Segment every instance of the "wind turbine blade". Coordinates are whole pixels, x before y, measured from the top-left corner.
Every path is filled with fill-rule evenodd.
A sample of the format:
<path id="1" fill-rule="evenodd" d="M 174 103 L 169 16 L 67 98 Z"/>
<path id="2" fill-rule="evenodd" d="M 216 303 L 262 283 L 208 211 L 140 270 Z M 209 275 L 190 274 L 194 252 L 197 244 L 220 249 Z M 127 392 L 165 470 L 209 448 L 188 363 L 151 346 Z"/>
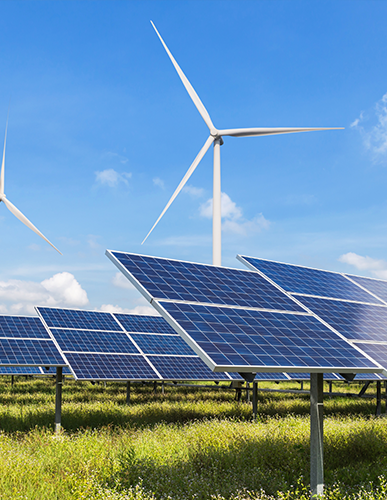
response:
<path id="1" fill-rule="evenodd" d="M 44 235 L 25 217 L 7 198 L 3 197 L 1 201 L 3 201 L 12 214 L 14 215 L 23 223 L 29 228 L 42 238 L 47 242 L 58 252 L 62 255 L 62 254 Z"/>
<path id="2" fill-rule="evenodd" d="M 154 29 L 165 49 L 180 78 L 183 84 L 191 98 L 196 107 L 210 130 L 216 130 L 209 115 L 207 111 L 196 92 L 183 72 L 174 58 L 152 21 L 150 21 Z"/>
<path id="3" fill-rule="evenodd" d="M 1 167 L 0 180 L 0 195 L 4 194 L 4 181 L 5 161 L 5 156 L 6 144 L 7 134 L 8 120 L 9 110 L 8 112 L 7 119 L 6 123 L 5 134 L 3 152 L 2 163 Z"/>
<path id="4" fill-rule="evenodd" d="M 144 239 L 141 244 L 143 244 L 156 226 L 172 203 L 180 192 L 202 159 L 212 143 L 213 143 L 216 138 L 210 135 L 202 148 L 191 165 L 180 183 L 160 215 L 153 226 Z"/>
<path id="5" fill-rule="evenodd" d="M 268 135 L 286 134 L 290 133 L 305 132 L 314 131 L 333 130 L 337 130 L 344 129 L 344 127 L 333 127 L 311 128 L 289 127 L 277 127 L 275 128 L 252 128 L 230 129 L 220 130 L 218 131 L 219 135 L 223 136 L 242 137 L 248 137 Z"/>

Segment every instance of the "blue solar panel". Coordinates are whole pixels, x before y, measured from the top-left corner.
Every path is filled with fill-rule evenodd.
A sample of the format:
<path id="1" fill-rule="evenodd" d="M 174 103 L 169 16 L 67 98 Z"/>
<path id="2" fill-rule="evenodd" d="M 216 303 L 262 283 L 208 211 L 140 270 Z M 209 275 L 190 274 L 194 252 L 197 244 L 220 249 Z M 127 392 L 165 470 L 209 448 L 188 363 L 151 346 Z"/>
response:
<path id="1" fill-rule="evenodd" d="M 238 256 L 238 259 L 248 265 L 249 268 L 259 270 L 280 286 L 285 290 L 292 293 L 302 294 L 356 301 L 377 304 L 382 304 L 382 302 L 349 280 L 344 275 L 337 273 L 281 263 L 243 256 Z"/>
<path id="2" fill-rule="evenodd" d="M 113 331 L 122 331 L 122 330 L 111 314 L 103 312 L 78 310 L 39 307 L 38 310 L 44 320 L 49 328 L 57 328 L 80 329 L 90 330 Z"/>
<path id="3" fill-rule="evenodd" d="M 107 255 L 119 269 L 124 271 L 135 279 L 133 284 L 140 285 L 148 298 L 177 300 L 229 305 L 245 307 L 254 307 L 293 311 L 300 311 L 301 309 L 297 304 L 257 273 L 247 271 L 179 261 L 115 252 L 106 251 Z"/>
<path id="4" fill-rule="evenodd" d="M 39 319 L 40 318 L 34 317 L 10 316 L 4 316 L 0 316 L 0 337 L 25 338 L 51 339 L 49 335 Z"/>
<path id="5" fill-rule="evenodd" d="M 163 379 L 168 380 L 176 380 L 176 375 L 179 374 L 179 380 L 226 380 L 230 381 L 230 379 L 224 372 L 216 373 L 209 369 L 198 356 L 179 358 L 172 356 L 149 356 L 149 360 L 160 374 Z"/>
<path id="6" fill-rule="evenodd" d="M 387 345 L 385 344 L 358 343 L 357 342 L 357 346 L 374 360 L 383 366 L 387 368 Z"/>
<path id="7" fill-rule="evenodd" d="M 351 279 L 372 293 L 385 302 L 387 302 L 387 281 L 351 275 L 346 275 Z"/>
<path id="8" fill-rule="evenodd" d="M 348 339 L 353 340 L 387 341 L 387 307 L 341 301 L 298 296 L 298 299 L 316 314 Z"/>
<path id="9" fill-rule="evenodd" d="M 40 368 L 38 367 L 25 367 L 19 366 L 15 367 L 9 366 L 3 366 L 1 367 L 0 368 L 0 375 L 37 375 L 41 374 Z"/>
<path id="10" fill-rule="evenodd" d="M 66 353 L 66 357 L 78 380 L 96 380 L 100 379 L 105 380 L 161 380 L 155 372 L 141 355 L 127 355 L 109 354 L 109 355 L 89 353 Z"/>
<path id="11" fill-rule="evenodd" d="M 267 373 L 261 372 L 255 375 L 254 381 L 288 381 L 289 379 L 284 373 L 280 373 L 280 372 L 276 373 L 272 373 L 268 372 Z"/>
<path id="12" fill-rule="evenodd" d="M 216 370 L 253 371 L 261 371 L 266 368 L 301 371 L 318 368 L 339 371 L 339 369 L 368 369 L 376 366 L 314 317 L 302 314 L 279 313 L 273 312 L 167 302 L 160 301 L 160 305 L 176 322 L 182 328 L 182 334 L 193 340 L 199 348 L 196 352 L 205 354 Z"/>
<path id="13" fill-rule="evenodd" d="M 66 365 L 55 345 L 51 340 L 44 340 L 14 339 L 10 339 L 0 338 L 0 365 L 4 365 L 15 366 L 19 365 L 30 366 L 43 366 L 48 365 L 60 366 Z"/>
<path id="14" fill-rule="evenodd" d="M 133 343 L 124 332 L 108 332 L 84 330 L 50 329 L 60 347 L 65 352 L 88 352 L 111 353 L 126 353 L 124 354 L 134 353 L 139 354 L 138 350 Z"/>
<path id="15" fill-rule="evenodd" d="M 164 318 L 155 316 L 147 316 L 128 314 L 123 314 L 113 313 L 113 315 L 121 324 L 125 331 L 130 332 L 137 332 L 165 334 L 172 334 L 176 335 L 175 330 L 166 322 Z"/>
<path id="16" fill-rule="evenodd" d="M 187 344 L 178 334 L 172 335 L 161 335 L 131 334 L 131 337 L 144 354 L 165 354 L 178 356 L 185 355 L 196 355 Z"/>

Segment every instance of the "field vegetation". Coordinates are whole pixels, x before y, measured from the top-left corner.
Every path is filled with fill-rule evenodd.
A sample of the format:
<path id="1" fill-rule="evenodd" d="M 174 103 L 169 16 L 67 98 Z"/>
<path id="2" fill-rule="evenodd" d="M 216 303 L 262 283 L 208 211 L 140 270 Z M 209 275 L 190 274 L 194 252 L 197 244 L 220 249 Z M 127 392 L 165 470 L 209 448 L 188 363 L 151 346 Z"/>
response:
<path id="1" fill-rule="evenodd" d="M 63 431 L 59 434 L 53 433 L 55 382 L 52 378 L 28 379 L 19 376 L 12 387 L 10 377 L 1 377 L 0 385 L 0 499 L 70 500 L 92 499 L 115 500 L 226 500 L 305 500 L 309 498 L 309 396 L 301 393 L 295 394 L 259 392 L 258 417 L 253 423 L 250 403 L 234 401 L 235 392 L 221 387 L 205 388 L 166 387 L 164 396 L 159 387 L 155 394 L 152 385 L 133 385 L 130 405 L 126 404 L 126 391 L 123 383 L 92 384 L 88 382 L 81 383 L 66 379 L 63 389 Z M 344 395 L 325 399 L 325 458 L 326 500 L 385 500 L 387 496 L 387 421 L 383 418 L 374 418 L 376 400 L 346 397 L 346 391 L 359 392 L 361 385 L 334 385 L 334 391 L 341 391 Z M 282 384 L 259 383 L 260 387 L 298 389 L 300 384 L 287 382 Z"/>

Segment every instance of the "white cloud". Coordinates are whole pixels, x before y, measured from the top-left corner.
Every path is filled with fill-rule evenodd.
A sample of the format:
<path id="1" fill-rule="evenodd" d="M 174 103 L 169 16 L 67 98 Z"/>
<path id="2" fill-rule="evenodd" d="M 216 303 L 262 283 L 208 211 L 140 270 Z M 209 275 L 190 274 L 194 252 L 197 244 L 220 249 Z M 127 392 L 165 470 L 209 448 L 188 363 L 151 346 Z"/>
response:
<path id="1" fill-rule="evenodd" d="M 202 188 L 198 188 L 191 185 L 187 185 L 183 188 L 182 192 L 189 194 L 192 198 L 198 198 L 203 196 L 204 194 L 204 189 Z"/>
<path id="2" fill-rule="evenodd" d="M 341 262 L 354 266 L 357 270 L 366 270 L 371 272 L 374 277 L 383 279 L 387 279 L 387 261 L 380 259 L 374 259 L 370 257 L 366 256 L 365 257 L 352 252 L 341 255 L 338 260 Z"/>
<path id="3" fill-rule="evenodd" d="M 126 172 L 120 173 L 113 169 L 106 169 L 102 171 L 95 171 L 96 178 L 96 182 L 102 185 L 107 185 L 110 187 L 116 187 L 120 183 L 128 184 L 128 180 L 132 177 L 132 173 Z"/>
<path id="4" fill-rule="evenodd" d="M 114 276 L 112 280 L 112 284 L 117 287 L 119 288 L 128 289 L 135 289 L 135 288 L 132 284 L 121 272 L 117 272 Z"/>
<path id="5" fill-rule="evenodd" d="M 115 306 L 111 304 L 103 304 L 99 310 L 106 312 L 126 313 L 131 314 L 144 315 L 159 316 L 158 312 L 151 306 L 137 306 L 131 309 L 123 308 L 119 306 Z"/>
<path id="6" fill-rule="evenodd" d="M 221 209 L 223 222 L 222 224 L 222 228 L 225 232 L 229 232 L 241 235 L 248 235 L 255 232 L 258 232 L 264 229 L 268 229 L 271 223 L 261 214 L 259 214 L 250 220 L 244 218 L 242 208 L 237 206 L 226 193 L 221 192 Z M 212 198 L 203 203 L 199 208 L 199 212 L 202 217 L 212 218 L 212 212 L 213 202 Z"/>
<path id="7" fill-rule="evenodd" d="M 153 178 L 153 184 L 156 186 L 160 187 L 161 189 L 165 189 L 165 185 L 163 180 L 158 177 L 154 177 L 156 178 Z"/>
<path id="8" fill-rule="evenodd" d="M 374 161 L 377 162 L 383 163 L 387 161 L 387 93 L 375 104 L 374 108 L 366 120 L 363 111 L 360 116 L 351 123 L 351 127 L 358 129 L 363 138 L 363 142 L 367 150 L 369 150 L 373 156 Z M 365 124 L 361 125 L 365 121 L 370 122 L 370 125 Z"/>
<path id="9" fill-rule="evenodd" d="M 0 304 L 0 312 L 24 314 L 35 314 L 34 307 L 36 305 L 42 306 L 63 307 L 80 307 L 85 305 L 89 302 L 86 292 L 72 274 L 67 272 L 64 272 L 56 274 L 40 283 L 29 281 L 16 280 L 0 281 L 0 299 L 11 304 Z"/>

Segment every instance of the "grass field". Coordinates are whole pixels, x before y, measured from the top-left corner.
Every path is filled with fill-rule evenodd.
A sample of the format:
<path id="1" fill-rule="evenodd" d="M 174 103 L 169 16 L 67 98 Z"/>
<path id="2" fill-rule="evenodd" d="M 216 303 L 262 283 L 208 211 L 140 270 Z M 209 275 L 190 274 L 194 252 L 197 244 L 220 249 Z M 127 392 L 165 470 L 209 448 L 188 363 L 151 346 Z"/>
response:
<path id="1" fill-rule="evenodd" d="M 258 420 L 252 423 L 250 404 L 234 402 L 234 392 L 221 389 L 197 389 L 167 386 L 163 396 L 160 389 L 154 394 L 152 386 L 133 386 L 130 406 L 125 403 L 125 384 L 113 383 L 101 384 L 81 383 L 66 379 L 63 389 L 63 432 L 57 435 L 53 432 L 55 385 L 54 379 L 33 379 L 17 378 L 12 388 L 9 377 L 1 377 L 0 385 L 0 499 L 45 499 L 178 500 L 194 499 L 233 500 L 304 500 L 308 499 L 309 461 L 309 396 L 304 394 L 259 393 Z M 387 499 L 387 420 L 374 417 L 376 399 L 353 399 L 344 395 L 339 397 L 325 398 L 324 410 L 326 499 L 331 500 Z M 272 384 L 273 388 L 298 388 L 299 384 L 287 382 L 280 385 Z M 333 390 L 347 392 L 348 386 L 338 383 Z M 357 392 L 361 387 L 350 385 L 351 392 Z M 270 387 L 270 383 L 259 383 L 260 387 Z"/>

